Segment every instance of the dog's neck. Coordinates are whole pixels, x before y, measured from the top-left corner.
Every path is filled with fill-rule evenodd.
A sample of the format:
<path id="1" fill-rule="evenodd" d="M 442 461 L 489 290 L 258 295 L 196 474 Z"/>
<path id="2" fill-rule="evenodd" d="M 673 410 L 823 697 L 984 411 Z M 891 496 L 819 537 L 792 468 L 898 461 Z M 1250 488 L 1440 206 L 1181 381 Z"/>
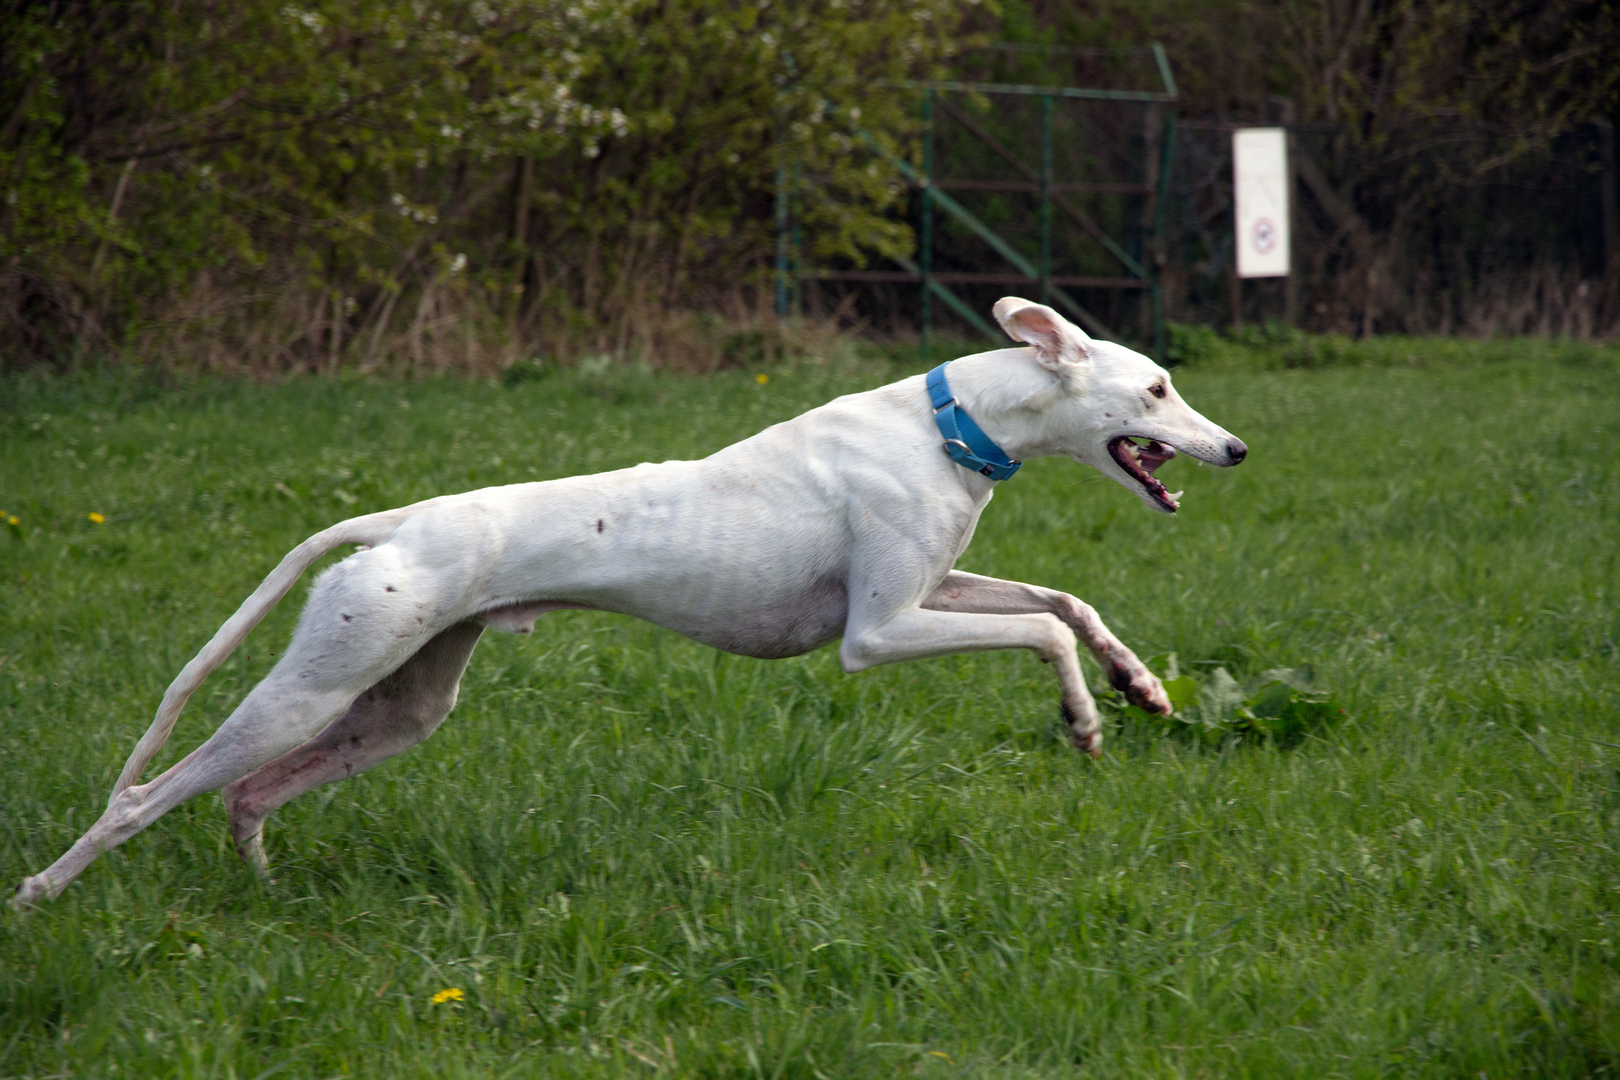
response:
<path id="1" fill-rule="evenodd" d="M 1055 445 L 1050 431 L 1052 406 L 1070 394 L 1059 375 L 1038 363 L 1032 349 L 1020 347 L 967 356 L 952 361 L 946 371 L 954 397 L 962 407 L 1000 448 L 1016 461 L 1065 453 Z"/>

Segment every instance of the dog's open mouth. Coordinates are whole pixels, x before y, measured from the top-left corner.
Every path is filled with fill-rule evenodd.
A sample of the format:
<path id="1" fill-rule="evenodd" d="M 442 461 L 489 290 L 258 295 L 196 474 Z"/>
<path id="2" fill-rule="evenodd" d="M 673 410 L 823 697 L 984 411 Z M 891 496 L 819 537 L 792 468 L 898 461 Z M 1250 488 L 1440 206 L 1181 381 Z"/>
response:
<path id="1" fill-rule="evenodd" d="M 1130 437 L 1121 436 L 1110 441 L 1108 445 L 1109 452 L 1116 462 L 1151 495 L 1164 510 L 1173 513 L 1178 509 L 1181 492 L 1171 493 L 1153 475 L 1157 468 L 1177 455 L 1175 449 L 1155 440 L 1145 440 L 1145 446 Z"/>

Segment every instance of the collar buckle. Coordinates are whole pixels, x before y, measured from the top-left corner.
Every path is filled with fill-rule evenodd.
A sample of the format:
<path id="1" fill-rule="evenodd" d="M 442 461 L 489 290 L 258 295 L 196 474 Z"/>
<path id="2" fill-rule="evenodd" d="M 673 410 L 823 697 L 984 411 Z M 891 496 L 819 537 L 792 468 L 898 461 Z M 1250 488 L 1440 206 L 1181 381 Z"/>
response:
<path id="1" fill-rule="evenodd" d="M 1008 480 L 1021 466 L 1021 462 L 1011 459 L 973 420 L 951 392 L 945 372 L 948 361 L 929 372 L 926 378 L 926 385 L 934 411 L 935 422 L 944 440 L 943 448 L 953 461 L 965 468 L 994 480 Z"/>

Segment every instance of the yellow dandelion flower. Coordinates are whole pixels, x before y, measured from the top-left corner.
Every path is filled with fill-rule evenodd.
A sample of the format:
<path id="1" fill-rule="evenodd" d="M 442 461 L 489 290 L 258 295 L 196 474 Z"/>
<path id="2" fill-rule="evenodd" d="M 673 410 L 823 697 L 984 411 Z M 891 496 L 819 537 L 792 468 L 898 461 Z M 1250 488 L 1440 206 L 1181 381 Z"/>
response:
<path id="1" fill-rule="evenodd" d="M 756 382 L 761 385 L 767 384 L 769 380 L 769 376 L 763 372 L 756 375 Z"/>
<path id="2" fill-rule="evenodd" d="M 457 987 L 442 989 L 431 997 L 434 1004 L 443 1004 L 449 1002 L 458 1002 L 464 999 L 464 991 Z"/>
<path id="3" fill-rule="evenodd" d="M 7 524 L 15 526 L 20 524 L 20 518 L 14 515 L 7 516 Z"/>
<path id="4" fill-rule="evenodd" d="M 92 512 L 88 514 L 88 520 L 93 523 L 98 524 L 103 524 L 106 520 L 105 516 L 98 512 Z"/>

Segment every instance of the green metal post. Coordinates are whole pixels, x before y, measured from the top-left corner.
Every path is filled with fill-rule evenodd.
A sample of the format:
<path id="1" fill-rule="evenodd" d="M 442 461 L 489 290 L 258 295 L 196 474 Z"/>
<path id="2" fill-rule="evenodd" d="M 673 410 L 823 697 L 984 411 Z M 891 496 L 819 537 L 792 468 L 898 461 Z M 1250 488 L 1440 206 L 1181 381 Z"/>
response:
<path id="1" fill-rule="evenodd" d="M 1153 226 L 1153 240 L 1156 257 L 1149 261 L 1153 276 L 1151 296 L 1154 343 L 1154 359 L 1163 365 L 1165 358 L 1165 340 L 1161 283 L 1163 256 L 1162 246 L 1170 173 L 1172 163 L 1177 114 L 1175 108 L 1167 110 L 1162 135 L 1161 154 Z M 1168 65 L 1163 63 L 1164 71 L 1168 72 Z"/>
<path id="2" fill-rule="evenodd" d="M 1151 296 L 1154 343 L 1154 359 L 1162 364 L 1166 360 L 1161 280 L 1163 259 L 1162 238 L 1177 117 L 1176 109 L 1172 107 L 1167 111 L 1162 136 L 1161 155 L 1153 227 L 1153 236 L 1156 258 L 1149 260 L 1153 280 Z M 1165 50 L 1159 42 L 1152 42 L 1151 48 L 1165 94 L 1173 102 L 1178 98 L 1179 93 Z"/>
<path id="3" fill-rule="evenodd" d="M 934 125 L 933 116 L 934 90 L 930 89 L 925 92 L 923 103 L 923 172 L 920 202 L 921 211 L 920 264 L 922 283 L 921 303 L 922 311 L 921 343 L 925 363 L 930 359 L 932 322 L 932 206 L 933 196 L 932 183 L 934 167 Z"/>
<path id="4" fill-rule="evenodd" d="M 1053 99 L 1051 95 L 1043 95 L 1041 99 L 1042 134 L 1042 157 L 1041 161 L 1039 222 L 1040 234 L 1040 301 L 1044 304 L 1050 303 L 1051 295 L 1050 281 L 1052 269 L 1052 200 L 1053 158 Z"/>
<path id="5" fill-rule="evenodd" d="M 788 310 L 789 214 L 787 183 L 787 170 L 784 162 L 779 160 L 776 176 L 775 221 L 776 226 L 775 291 L 775 310 L 778 318 L 785 318 Z"/>
<path id="6" fill-rule="evenodd" d="M 933 189 L 930 185 L 928 189 L 931 201 L 980 238 L 1028 278 L 1039 280 L 1039 268 L 1013 248 L 1001 237 L 942 190 Z M 1093 335 L 1112 340 L 1118 336 L 1098 319 L 1082 307 L 1061 287 L 1052 285 L 1050 291 L 1056 301 L 1076 315 Z M 889 154 L 870 132 L 855 126 L 856 135 L 910 181 L 921 184 L 925 181 L 923 175 L 907 161 Z M 943 298 L 950 292 L 939 281 L 932 281 L 930 291 Z M 1149 273 L 1138 268 L 1131 271 L 1146 280 Z"/>
<path id="7" fill-rule="evenodd" d="M 802 219 L 803 215 L 800 161 L 795 157 L 791 167 L 789 199 L 791 226 L 790 257 L 791 309 L 794 315 L 803 317 L 802 278 Z"/>
<path id="8" fill-rule="evenodd" d="M 1178 98 L 1179 92 L 1172 73 L 1165 50 L 1159 42 L 1153 42 L 1151 47 L 1164 89 L 1164 96 L 1158 100 L 1174 101 Z"/>

